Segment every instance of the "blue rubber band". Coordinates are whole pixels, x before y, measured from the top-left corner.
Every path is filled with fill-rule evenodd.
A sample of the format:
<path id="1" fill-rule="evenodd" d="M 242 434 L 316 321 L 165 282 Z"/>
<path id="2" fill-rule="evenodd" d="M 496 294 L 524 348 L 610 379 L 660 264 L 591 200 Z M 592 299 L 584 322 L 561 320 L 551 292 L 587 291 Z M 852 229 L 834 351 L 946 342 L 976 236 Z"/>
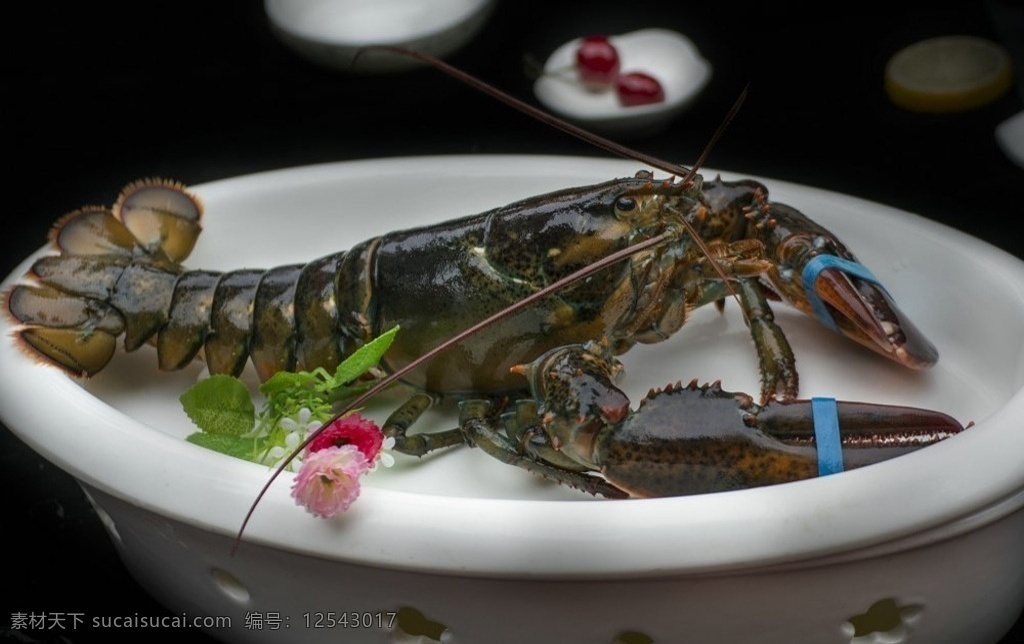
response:
<path id="1" fill-rule="evenodd" d="M 817 318 L 826 326 L 834 332 L 838 332 L 838 328 L 826 305 L 815 289 L 815 283 L 821 271 L 834 268 L 854 277 L 873 284 L 885 291 L 884 287 L 870 271 L 860 263 L 832 255 L 823 254 L 813 257 L 805 266 L 802 273 L 802 280 L 805 293 Z"/>
<path id="2" fill-rule="evenodd" d="M 814 397 L 811 401 L 818 461 L 818 469 L 819 477 L 837 473 L 844 471 L 840 437 L 837 406 L 835 398 L 819 397 Z"/>

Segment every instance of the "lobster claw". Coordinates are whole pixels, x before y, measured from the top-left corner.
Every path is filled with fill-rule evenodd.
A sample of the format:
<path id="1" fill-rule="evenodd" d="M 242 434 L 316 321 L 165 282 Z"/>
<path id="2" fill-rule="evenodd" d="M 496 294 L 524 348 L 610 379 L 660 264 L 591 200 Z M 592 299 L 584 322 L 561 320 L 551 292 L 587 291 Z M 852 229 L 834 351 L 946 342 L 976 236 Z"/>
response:
<path id="1" fill-rule="evenodd" d="M 965 429 L 960 423 L 944 413 L 918 408 L 867 403 L 832 401 L 831 413 L 821 413 L 818 400 L 772 401 L 761 407 L 745 394 L 723 390 L 718 382 L 698 386 L 695 380 L 686 386 L 680 384 L 650 393 L 623 424 L 601 436 L 595 461 L 607 479 L 619 488 L 639 497 L 675 496 L 734 490 L 802 480 L 884 461 L 941 441 Z M 831 425 L 835 433 L 831 436 L 820 426 Z"/>
<path id="2" fill-rule="evenodd" d="M 578 470 L 597 472 L 616 489 L 635 497 L 665 497 L 735 490 L 807 479 L 886 460 L 930 445 L 962 431 L 965 427 L 945 413 L 918 408 L 826 399 L 779 401 L 758 405 L 749 394 L 724 390 L 719 382 L 701 385 L 696 380 L 650 391 L 631 412 L 626 396 L 614 383 L 622 368 L 604 342 L 555 348 L 531 363 L 514 368 L 528 380 L 543 431 L 542 450 L 533 455 L 562 471 L 554 476 L 588 490 Z M 524 416 L 522 424 L 534 422 Z"/>
<path id="3" fill-rule="evenodd" d="M 827 327 L 905 366 L 916 369 L 928 368 L 937 362 L 938 356 L 936 348 L 897 306 L 893 298 L 868 269 L 858 262 L 835 255 L 821 253 L 814 255 L 804 266 L 801 274 L 803 289 L 812 313 Z"/>
<path id="4" fill-rule="evenodd" d="M 759 431 L 784 444 L 791 446 L 814 446 L 820 464 L 822 446 L 817 438 L 823 424 L 834 423 L 838 446 L 841 451 L 840 469 L 851 469 L 887 460 L 938 442 L 964 430 L 964 426 L 951 416 L 937 411 L 907 406 L 817 399 L 780 402 L 772 401 L 758 411 L 754 425 Z M 824 413 L 820 404 L 822 400 L 826 402 Z"/>

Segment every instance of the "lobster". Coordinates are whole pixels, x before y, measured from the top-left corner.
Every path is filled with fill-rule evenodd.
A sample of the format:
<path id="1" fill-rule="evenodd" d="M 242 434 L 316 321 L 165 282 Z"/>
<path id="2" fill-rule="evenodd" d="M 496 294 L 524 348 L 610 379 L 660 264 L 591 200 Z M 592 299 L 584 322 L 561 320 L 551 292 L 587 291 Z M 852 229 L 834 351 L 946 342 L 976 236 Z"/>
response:
<path id="1" fill-rule="evenodd" d="M 380 364 L 384 372 L 401 372 L 403 381 L 417 390 L 385 423 L 384 431 L 397 439 L 396 450 L 419 454 L 472 439 L 468 429 L 410 436 L 406 430 L 425 409 L 441 400 L 523 400 L 529 389 L 521 367 L 556 349 L 601 340 L 617 355 L 636 344 L 661 342 L 677 332 L 693 309 L 735 296 L 748 323 L 760 363 L 762 404 L 796 398 L 799 386 L 793 353 L 769 306 L 769 300 L 783 300 L 858 343 L 913 369 L 927 368 L 937 360 L 936 349 L 899 309 L 891 296 L 836 237 L 793 208 L 769 201 L 767 188 L 755 181 L 705 181 L 691 169 L 679 178 L 656 179 L 651 171 L 594 185 L 565 189 L 436 225 L 387 233 L 304 265 L 222 273 L 182 268 L 201 230 L 202 204 L 178 182 L 145 179 L 128 185 L 111 208 L 87 207 L 60 218 L 49 237 L 58 252 L 35 261 L 29 283 L 16 284 L 5 297 L 22 345 L 38 357 L 77 376 L 92 376 L 112 359 L 120 335 L 128 352 L 153 342 L 161 370 L 181 369 L 201 352 L 211 373 L 239 374 L 250 359 L 260 380 L 282 370 L 331 368 L 371 338 L 396 325 L 403 329 Z M 405 369 L 457 331 L 571 276 L 596 261 L 656 239 L 660 241 L 508 315 L 414 370 Z M 553 456 L 535 457 L 533 463 L 554 462 L 561 481 L 572 469 Z"/>
<path id="2" fill-rule="evenodd" d="M 515 301 L 613 251 L 628 250 L 633 241 L 668 232 L 673 240 L 635 254 L 623 265 L 603 268 L 586 280 L 502 320 L 402 378 L 418 390 L 384 424 L 400 451 L 421 455 L 438 448 L 466 442 L 568 484 L 611 497 L 623 495 L 620 487 L 580 473 L 580 461 L 553 455 L 579 442 L 579 429 L 567 435 L 550 423 L 527 422 L 529 404 L 547 409 L 585 399 L 574 385 L 552 392 L 536 361 L 550 363 L 552 354 L 604 338 L 608 362 L 637 342 L 659 342 L 681 327 L 692 308 L 722 300 L 735 285 L 765 372 L 764 409 L 773 410 L 797 394 L 796 373 L 786 339 L 772 318 L 767 298 L 778 295 L 813 315 L 817 309 L 797 279 L 818 256 L 855 260 L 836 239 L 793 209 L 766 201 L 766 189 L 752 181 L 683 184 L 641 172 L 631 178 L 553 193 L 436 226 L 390 233 L 304 265 L 220 273 L 184 270 L 180 264 L 195 244 L 202 210 L 198 199 L 174 181 L 148 180 L 128 185 L 112 208 L 86 207 L 59 220 L 50 237 L 60 253 L 39 258 L 32 267 L 34 282 L 16 285 L 7 295 L 7 308 L 23 327 L 17 332 L 25 347 L 77 376 L 95 375 L 112 359 L 120 334 L 129 352 L 152 340 L 160 369 L 181 369 L 201 352 L 211 373 L 239 374 L 250 359 L 261 380 L 280 370 L 331 368 L 369 338 L 396 324 L 403 328 L 380 366 L 395 372 L 430 350 L 457 329 Z M 906 365 L 920 368 L 936 360 L 933 348 L 896 308 L 887 292 L 873 281 L 829 266 L 815 280 L 832 328 Z M 692 387 L 665 389 L 631 415 L 609 382 L 599 398 L 617 398 L 618 410 L 603 417 L 645 419 L 656 400 L 678 399 L 678 416 L 710 415 L 722 399 L 747 401 L 732 405 L 750 419 L 762 415 L 745 396 Z M 898 450 L 869 450 L 880 459 L 954 434 L 954 421 L 937 413 L 892 408 L 882 413 Z M 406 434 L 416 417 L 442 396 L 464 400 L 461 427 L 445 432 Z M 514 446 L 491 426 L 500 399 L 513 399 L 518 418 L 505 426 L 531 427 L 530 440 Z M 885 427 L 860 425 L 865 434 L 849 434 L 848 441 L 879 445 Z M 683 217 L 706 238 L 710 258 L 689 241 L 678 220 Z M 708 453 L 708 445 L 682 439 L 665 454 Z M 641 493 L 657 495 L 710 488 L 688 482 Z M 799 449 L 803 463 L 814 443 L 803 435 Z M 795 402 L 784 406 L 792 417 L 802 406 Z M 588 465 L 606 470 L 601 459 Z M 841 417 L 844 426 L 858 421 Z"/>
<path id="3" fill-rule="evenodd" d="M 501 394 L 523 389 L 508 370 L 554 347 L 608 337 L 617 355 L 637 343 L 661 342 L 679 329 L 695 307 L 722 302 L 734 285 L 762 363 L 763 398 L 796 396 L 798 384 L 792 351 L 773 317 L 767 300 L 781 298 L 844 335 L 910 368 L 925 368 L 937 360 L 936 350 L 836 238 L 792 208 L 767 201 L 767 190 L 755 181 L 693 183 L 657 179 L 643 170 L 634 177 L 552 193 L 446 223 L 382 235 L 307 264 L 224 273 L 184 270 L 180 263 L 192 249 L 200 229 L 201 205 L 181 184 L 162 180 L 142 180 L 128 185 L 112 208 L 86 207 L 59 219 L 50 236 L 59 254 L 42 257 L 30 269 L 36 283 L 16 285 L 7 295 L 7 308 L 20 325 L 19 339 L 45 359 L 77 376 L 93 376 L 109 362 L 123 333 L 125 351 L 134 351 L 153 337 L 161 370 L 176 370 L 191 362 L 202 347 L 210 373 L 239 374 L 250 357 L 260 380 L 280 370 L 333 368 L 341 358 L 387 328 L 398 325 L 406 330 L 385 358 L 384 368 L 392 371 L 441 342 L 453 332 L 614 251 L 666 232 L 677 241 L 637 254 L 625 266 L 606 269 L 533 308 L 501 321 L 472 340 L 472 344 L 443 356 L 406 379 L 406 383 L 443 395 Z M 687 239 L 683 219 L 705 238 L 710 257 Z"/>

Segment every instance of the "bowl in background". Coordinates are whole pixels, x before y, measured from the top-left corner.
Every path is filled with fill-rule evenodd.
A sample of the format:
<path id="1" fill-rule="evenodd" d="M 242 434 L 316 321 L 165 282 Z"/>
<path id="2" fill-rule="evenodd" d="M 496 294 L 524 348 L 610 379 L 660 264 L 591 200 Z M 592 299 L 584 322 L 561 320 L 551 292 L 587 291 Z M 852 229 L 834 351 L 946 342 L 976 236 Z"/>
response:
<path id="1" fill-rule="evenodd" d="M 485 24 L 494 6 L 494 0 L 433 0 L 427 3 L 410 0 L 265 0 L 264 6 L 272 30 L 282 42 L 304 58 L 323 66 L 350 73 L 364 74 L 397 72 L 413 68 L 420 64 L 413 60 L 382 52 L 366 52 L 353 64 L 356 55 L 360 48 L 370 45 L 400 45 L 439 57 L 447 56 L 469 42 Z"/>

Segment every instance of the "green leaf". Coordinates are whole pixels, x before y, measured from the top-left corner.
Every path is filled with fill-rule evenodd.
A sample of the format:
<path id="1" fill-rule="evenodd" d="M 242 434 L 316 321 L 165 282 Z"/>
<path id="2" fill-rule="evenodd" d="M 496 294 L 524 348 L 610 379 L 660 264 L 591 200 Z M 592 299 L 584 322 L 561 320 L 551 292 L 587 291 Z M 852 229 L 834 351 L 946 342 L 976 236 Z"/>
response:
<path id="1" fill-rule="evenodd" d="M 255 411 L 248 388 L 237 378 L 224 375 L 215 375 L 197 383 L 179 397 L 185 412 L 197 427 L 206 432 L 238 436 L 253 430 L 255 419 Z"/>
<path id="2" fill-rule="evenodd" d="M 352 381 L 373 367 L 379 362 L 390 346 L 400 327 L 396 326 L 358 349 L 338 366 L 334 375 L 332 388 L 339 387 Z"/>
<path id="3" fill-rule="evenodd" d="M 185 438 L 189 442 L 234 457 L 246 460 L 253 460 L 254 455 L 260 452 L 256 448 L 256 442 L 253 438 L 222 434 L 214 434 L 202 432 L 196 432 Z"/>
<path id="4" fill-rule="evenodd" d="M 260 391 L 266 396 L 270 397 L 283 391 L 303 386 L 314 381 L 314 379 L 311 374 L 304 372 L 289 372 L 281 371 L 274 374 L 259 386 Z"/>

